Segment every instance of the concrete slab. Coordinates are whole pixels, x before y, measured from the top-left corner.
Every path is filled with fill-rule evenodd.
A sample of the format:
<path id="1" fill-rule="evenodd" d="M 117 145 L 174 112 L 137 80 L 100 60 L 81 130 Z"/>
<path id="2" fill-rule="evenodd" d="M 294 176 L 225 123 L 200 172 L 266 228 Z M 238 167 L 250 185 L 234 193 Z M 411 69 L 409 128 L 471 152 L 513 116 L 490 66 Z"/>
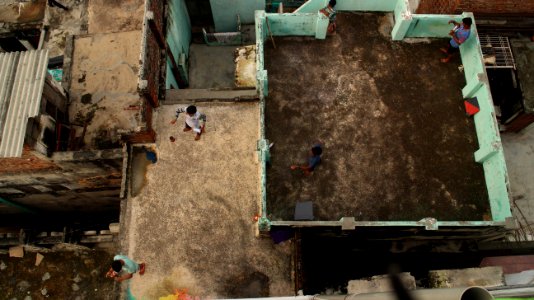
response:
<path id="1" fill-rule="evenodd" d="M 139 111 L 130 108 L 140 107 L 141 100 L 137 92 L 137 85 L 139 65 L 139 52 L 141 40 L 141 31 L 130 31 L 126 32 L 103 34 L 98 34 L 75 38 L 72 65 L 69 115 L 71 123 L 76 124 L 77 136 L 81 136 L 84 124 L 88 123 L 83 143 L 91 149 L 101 149 L 104 144 L 118 144 L 119 132 L 128 132 L 135 131 L 141 125 Z"/>
<path id="2" fill-rule="evenodd" d="M 230 90 L 198 89 L 190 89 L 174 89 L 166 90 L 166 96 L 164 104 L 189 104 L 193 101 L 211 100 L 218 101 L 246 101 L 255 100 L 259 98 L 257 91 L 254 89 Z"/>
<path id="3" fill-rule="evenodd" d="M 512 205 L 512 211 L 517 220 L 524 226 L 530 224 L 534 224 L 534 187 L 532 184 L 532 170 L 534 170 L 534 124 L 533 124 L 518 133 L 506 133 L 501 135 L 502 143 L 507 166 L 511 193 L 511 201 L 518 206 Z M 522 217 L 521 213 L 525 216 L 526 220 Z M 519 208 L 521 212 L 516 209 Z"/>
<path id="4" fill-rule="evenodd" d="M 220 88 L 234 88 L 235 86 L 234 80 L 235 74 L 234 52 L 238 46 L 208 46 L 204 44 L 191 44 L 190 48 L 189 67 L 190 88 L 195 89 Z"/>
<path id="5" fill-rule="evenodd" d="M 482 268 L 453 269 L 451 270 L 435 270 L 429 272 L 429 282 L 430 288 L 450 288 L 472 286 L 489 287 L 504 286 L 504 277 L 502 267 L 484 267 Z"/>
<path id="6" fill-rule="evenodd" d="M 271 240 L 256 237 L 255 214 L 259 213 L 259 168 L 256 146 L 259 135 L 259 105 L 255 103 L 230 103 L 226 104 L 198 103 L 196 108 L 207 115 L 206 132 L 199 141 L 195 141 L 192 132 L 182 132 L 185 117 L 181 116 L 176 125 L 169 125 L 177 106 L 163 106 L 157 109 L 154 117 L 155 129 L 158 134 L 156 143 L 158 158 L 157 163 L 148 166 L 145 185 L 138 197 L 128 198 L 127 211 L 123 216 L 124 240 L 123 251 L 136 260 L 147 262 L 147 271 L 144 276 L 135 276 L 130 282 L 131 292 L 138 299 L 153 299 L 170 294 L 176 289 L 187 288 L 190 294 L 204 299 L 210 297 L 248 297 L 292 295 L 290 264 L 290 243 L 274 245 Z M 169 140 L 170 135 L 176 137 L 175 143 Z"/>
<path id="7" fill-rule="evenodd" d="M 349 280 L 347 288 L 347 294 L 357 294 L 372 293 L 387 292 L 391 292 L 395 291 L 391 283 L 391 280 L 388 275 L 377 275 L 379 276 L 374 276 L 367 280 L 366 279 L 354 280 Z M 416 285 L 415 278 L 409 273 L 405 272 L 398 275 L 401 282 L 406 289 L 411 290 L 416 290 Z"/>
<path id="8" fill-rule="evenodd" d="M 265 65 L 269 74 L 269 95 L 266 100 L 266 138 L 275 143 L 272 152 L 272 166 L 267 175 L 267 206 L 274 220 L 291 220 L 294 204 L 304 199 L 313 200 L 315 220 L 338 220 L 342 217 L 354 217 L 356 221 L 417 221 L 430 216 L 440 221 L 474 221 L 491 220 L 489 204 L 482 166 L 474 161 L 473 154 L 478 148 L 473 119 L 465 116 L 461 90 L 465 84 L 464 75 L 458 71 L 459 57 L 447 64 L 440 63 L 442 54 L 438 49 L 446 44 L 446 40 L 414 44 L 393 41 L 379 30 L 390 23 L 387 15 L 362 13 L 339 13 L 337 19 L 338 29 L 336 34 L 323 40 L 296 37 L 276 39 L 276 50 L 267 42 L 265 49 Z M 321 162 L 310 177 L 289 170 L 291 164 L 305 164 L 310 148 L 318 140 L 325 144 Z"/>
<path id="9" fill-rule="evenodd" d="M 534 41 L 525 38 L 523 39 L 510 39 L 511 46 L 514 52 L 514 56 L 517 67 L 517 72 L 523 98 L 523 103 L 525 112 L 530 114 L 534 113 L 534 78 L 532 75 L 534 72 L 534 67 L 531 62 L 534 60 Z"/>
<path id="10" fill-rule="evenodd" d="M 99 33 L 122 32 L 142 29 L 144 10 L 144 0 L 123 0 L 119 1 L 99 0 L 90 0 L 88 7 L 88 33 L 92 34 Z"/>

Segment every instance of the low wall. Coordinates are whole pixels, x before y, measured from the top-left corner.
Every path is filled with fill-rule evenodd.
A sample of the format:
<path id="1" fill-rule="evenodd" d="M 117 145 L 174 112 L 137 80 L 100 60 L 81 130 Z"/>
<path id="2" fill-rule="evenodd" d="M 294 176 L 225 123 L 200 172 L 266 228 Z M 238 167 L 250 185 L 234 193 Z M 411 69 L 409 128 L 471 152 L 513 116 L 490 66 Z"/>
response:
<path id="1" fill-rule="evenodd" d="M 343 11 L 393 11 L 395 18 L 395 24 L 392 31 L 392 39 L 401 41 L 405 38 L 448 38 L 452 27 L 447 21 L 452 20 L 460 21 L 464 16 L 473 18 L 471 36 L 460 48 L 466 83 L 462 91 L 464 98 L 477 97 L 481 109 L 474 117 L 479 148 L 474 155 L 475 161 L 483 165 L 492 216 L 492 221 L 470 222 L 459 221 L 446 223 L 435 220 L 436 229 L 440 225 L 451 226 L 487 226 L 496 225 L 503 226 L 511 216 L 509 197 L 509 182 L 500 137 L 498 124 L 495 115 L 491 94 L 482 56 L 476 25 L 472 13 L 466 13 L 462 15 L 424 15 L 412 14 L 407 0 L 373 1 L 339 0 L 336 9 Z M 261 178 L 262 209 L 259 228 L 268 228 L 271 224 L 267 217 L 266 174 L 265 166 L 269 158 L 268 142 L 265 138 L 264 121 L 264 107 L 268 89 L 268 81 L 267 72 L 264 68 L 263 45 L 270 34 L 277 36 L 286 36 L 290 35 L 311 36 L 322 39 L 326 33 L 328 19 L 320 13 L 314 11 L 327 4 L 326 0 L 310 0 L 293 14 L 267 14 L 263 11 L 256 11 L 257 78 L 261 107 L 261 138 L 258 144 L 259 158 L 262 163 Z M 289 221 L 277 225 L 308 226 L 315 222 L 299 222 Z M 400 222 L 406 226 L 428 226 L 423 220 L 418 222 Z M 381 226 L 401 226 L 396 222 L 380 222 Z M 332 226 L 342 226 L 343 221 L 332 221 Z M 358 223 L 357 226 L 372 226 L 363 224 Z M 321 226 L 319 221 L 315 226 Z"/>

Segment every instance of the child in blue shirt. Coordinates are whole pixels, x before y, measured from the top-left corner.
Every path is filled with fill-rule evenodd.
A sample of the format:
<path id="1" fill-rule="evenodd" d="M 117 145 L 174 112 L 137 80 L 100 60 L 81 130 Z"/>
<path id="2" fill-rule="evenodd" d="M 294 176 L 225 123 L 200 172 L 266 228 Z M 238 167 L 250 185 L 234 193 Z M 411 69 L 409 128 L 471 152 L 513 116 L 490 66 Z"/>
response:
<path id="1" fill-rule="evenodd" d="M 441 48 L 440 50 L 446 54 L 447 54 L 447 57 L 441 59 L 441 62 L 446 63 L 450 60 L 454 53 L 459 52 L 459 46 L 465 42 L 469 38 L 470 34 L 470 28 L 472 24 L 472 18 L 462 18 L 462 24 L 450 19 L 449 24 L 453 24 L 456 26 L 450 32 L 451 39 L 449 43 L 447 48 Z"/>
<path id="2" fill-rule="evenodd" d="M 321 160 L 321 156 L 323 151 L 323 146 L 320 142 L 316 142 L 312 147 L 310 151 L 310 156 L 309 156 L 307 164 L 305 165 L 300 166 L 296 165 L 291 165 L 291 170 L 295 170 L 299 169 L 303 171 L 306 176 L 310 175 L 314 170 L 316 166 L 320 164 Z"/>

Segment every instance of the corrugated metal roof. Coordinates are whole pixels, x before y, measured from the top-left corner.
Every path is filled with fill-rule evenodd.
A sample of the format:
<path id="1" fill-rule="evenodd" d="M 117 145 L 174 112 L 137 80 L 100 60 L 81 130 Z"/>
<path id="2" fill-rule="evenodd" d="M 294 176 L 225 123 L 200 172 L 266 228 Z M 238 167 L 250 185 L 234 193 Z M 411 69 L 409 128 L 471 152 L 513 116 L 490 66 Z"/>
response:
<path id="1" fill-rule="evenodd" d="M 0 53 L 0 128 L 1 132 L 0 157 L 20 157 L 22 153 L 28 118 L 38 116 L 43 88 L 46 77 L 46 73 L 48 62 L 48 50 L 33 50 L 24 52 Z"/>

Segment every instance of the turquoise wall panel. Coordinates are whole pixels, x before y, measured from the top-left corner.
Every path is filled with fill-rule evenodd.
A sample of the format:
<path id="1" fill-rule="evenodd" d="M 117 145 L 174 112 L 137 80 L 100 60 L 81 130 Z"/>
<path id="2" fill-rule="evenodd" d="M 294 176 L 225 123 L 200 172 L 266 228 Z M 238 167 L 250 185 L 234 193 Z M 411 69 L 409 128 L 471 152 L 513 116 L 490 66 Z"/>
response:
<path id="1" fill-rule="evenodd" d="M 448 23 L 450 20 L 461 21 L 461 17 L 456 15 L 427 15 L 414 14 L 412 17 L 412 22 L 410 27 L 405 37 L 449 37 L 449 32 L 453 29 L 453 25 Z"/>
<path id="2" fill-rule="evenodd" d="M 493 222 L 464 222 L 460 219 L 457 225 L 450 226 L 466 226 L 479 224 L 482 226 L 501 225 L 511 214 L 509 198 L 508 177 L 500 139 L 500 135 L 484 65 L 476 27 L 473 23 L 471 36 L 460 48 L 466 81 L 466 85 L 462 91 L 464 97 L 477 97 L 481 111 L 474 116 L 479 149 L 474 155 L 476 161 L 483 164 L 484 171 Z M 466 16 L 473 17 L 469 12 L 461 15 L 423 15 L 411 14 L 406 0 L 378 1 L 338 0 L 337 10 L 375 10 L 394 11 L 396 24 L 392 33 L 392 38 L 401 40 L 406 37 L 433 37 L 444 38 L 444 45 L 449 38 L 449 32 L 453 26 L 447 22 L 452 19 L 457 21 Z M 267 14 L 257 11 L 256 16 L 257 76 L 261 106 L 263 107 L 268 87 L 267 72 L 264 68 L 263 55 L 263 45 L 268 36 L 267 19 L 273 36 L 292 35 L 321 36 L 320 32 L 326 29 L 320 13 Z M 266 178 L 265 169 L 261 169 L 262 179 L 261 185 L 262 199 L 262 224 L 271 224 L 267 218 L 266 195 Z M 321 0 L 311 0 L 309 6 L 301 10 L 313 10 L 321 8 Z M 265 147 L 260 147 L 260 160 L 264 163 L 266 158 Z M 261 136 L 262 141 L 266 142 L 263 130 Z M 261 122 L 263 127 L 263 108 Z M 393 222 L 384 222 L 395 226 Z"/>
<path id="3" fill-rule="evenodd" d="M 189 51 L 191 40 L 191 24 L 186 5 L 184 0 L 168 0 L 169 17 L 167 19 L 167 25 L 166 40 L 170 50 L 174 56 L 175 60 L 178 60 L 181 54 L 185 54 L 187 59 L 189 56 Z M 174 77 L 171 71 L 171 62 L 167 59 L 166 87 L 167 89 L 171 88 L 171 84 L 177 88 L 178 86 Z M 187 82 L 189 78 L 185 78 Z"/>
<path id="4" fill-rule="evenodd" d="M 295 9 L 294 13 L 315 13 L 319 11 L 321 9 L 325 7 L 328 2 L 328 0 L 310 0 L 301 5 L 296 11 Z"/>
<path id="5" fill-rule="evenodd" d="M 337 4 L 335 7 L 336 10 L 341 11 L 378 11 L 389 12 L 394 10 L 397 4 L 397 0 L 384 0 L 380 1 L 376 0 L 337 0 Z M 318 11 L 326 6 L 329 0 L 309 0 L 296 10 L 295 13 L 314 13 Z"/>
<path id="6" fill-rule="evenodd" d="M 337 4 L 335 8 L 339 11 L 382 11 L 389 12 L 394 11 L 398 0 L 337 0 Z"/>
<path id="7" fill-rule="evenodd" d="M 509 185 L 507 171 L 505 163 L 505 158 L 502 150 L 483 163 L 484 173 L 487 188 L 492 216 L 492 221 L 505 221 L 507 218 L 512 216 L 511 214 L 509 196 Z"/>
<path id="8" fill-rule="evenodd" d="M 394 9 L 394 13 L 395 23 L 391 35 L 393 40 L 403 40 L 411 24 L 412 20 L 412 16 L 409 8 L 409 4 L 407 0 L 398 0 Z"/>
<path id="9" fill-rule="evenodd" d="M 265 0 L 210 0 L 214 23 L 216 32 L 233 32 L 237 31 L 237 15 L 239 15 L 242 24 L 254 24 L 254 12 L 257 10 L 265 10 Z"/>
<path id="10" fill-rule="evenodd" d="M 267 70 L 264 69 L 264 43 L 267 37 L 266 19 L 266 15 L 265 11 L 256 11 L 255 16 L 255 23 L 256 45 L 256 76 L 258 91 L 260 96 L 267 95 L 268 91 Z M 264 138 L 263 134 L 261 138 Z"/>
<path id="11" fill-rule="evenodd" d="M 485 70 L 477 28 L 472 14 L 467 13 L 457 19 L 468 17 L 473 18 L 473 24 L 471 30 L 471 35 L 467 41 L 460 46 L 462 63 L 464 67 L 464 73 L 466 81 L 466 86 L 462 91 L 464 97 L 477 97 L 480 108 L 480 110 L 474 117 L 479 149 L 476 153 L 477 161 L 483 164 L 487 190 L 491 209 L 492 217 L 493 221 L 502 221 L 511 216 L 508 182 L 508 178 L 504 155 L 503 155 L 498 123 L 495 116 L 494 106 L 492 98 L 489 84 Z"/>
<path id="12" fill-rule="evenodd" d="M 267 14 L 266 16 L 269 23 L 270 30 L 274 36 L 286 36 L 290 35 L 295 36 L 315 36 L 316 34 L 317 19 L 319 18 L 319 13 L 315 13 L 301 14 L 297 13 L 275 14 Z"/>
<path id="13" fill-rule="evenodd" d="M 177 89 L 179 88 L 176 79 L 172 73 L 171 68 L 171 63 L 169 57 L 167 57 L 166 60 L 166 89 L 170 89 L 172 88 Z"/>

